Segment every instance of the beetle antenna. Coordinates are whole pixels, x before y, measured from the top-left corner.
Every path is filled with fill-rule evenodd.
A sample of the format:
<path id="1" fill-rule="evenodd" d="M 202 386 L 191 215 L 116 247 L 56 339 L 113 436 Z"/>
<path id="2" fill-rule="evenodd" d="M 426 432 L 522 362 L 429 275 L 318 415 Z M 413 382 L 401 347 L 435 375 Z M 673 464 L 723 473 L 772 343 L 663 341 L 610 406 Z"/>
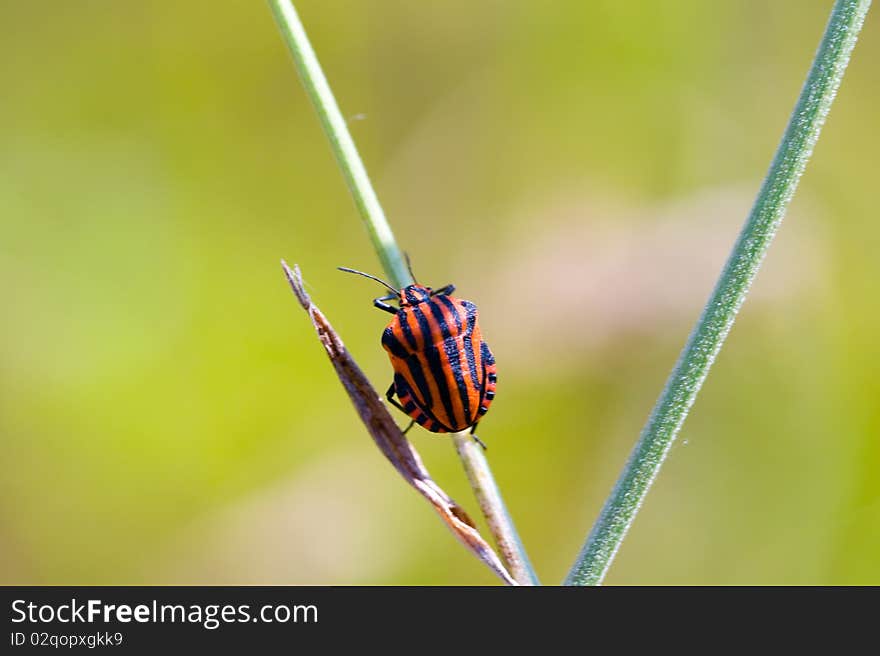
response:
<path id="1" fill-rule="evenodd" d="M 361 271 L 360 271 L 345 267 L 337 267 L 340 271 L 352 273 L 360 275 L 378 282 L 386 287 L 390 290 L 395 294 L 399 294 L 399 291 L 386 282 L 379 278 Z"/>
<path id="2" fill-rule="evenodd" d="M 408 253 L 409 252 L 404 252 L 404 256 L 407 264 L 408 270 L 414 282 L 417 282 L 414 274 L 412 268 L 410 257 Z"/>

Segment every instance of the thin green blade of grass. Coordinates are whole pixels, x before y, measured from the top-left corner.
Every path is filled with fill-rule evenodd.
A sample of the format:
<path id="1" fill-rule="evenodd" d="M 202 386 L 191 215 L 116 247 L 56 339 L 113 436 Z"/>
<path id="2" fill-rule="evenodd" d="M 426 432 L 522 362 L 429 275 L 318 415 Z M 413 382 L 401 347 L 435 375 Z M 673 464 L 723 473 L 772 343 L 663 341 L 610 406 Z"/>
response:
<path id="1" fill-rule="evenodd" d="M 397 288 L 401 288 L 413 282 L 401 252 L 338 105 L 293 4 L 283 0 L 269 0 L 269 4 L 284 39 L 288 46 L 307 93 L 317 113 L 322 126 L 379 258 L 386 273 Z"/>
<path id="2" fill-rule="evenodd" d="M 810 157 L 841 81 L 871 2 L 867 0 L 837 0 L 805 83 L 755 203 L 707 304 L 675 365 L 639 439 L 570 572 L 565 581 L 566 585 L 593 585 L 601 583 L 619 549 L 734 322 L 788 207 Z"/>
<path id="3" fill-rule="evenodd" d="M 269 4 L 284 40 L 290 51 L 306 91 L 316 111 L 386 274 L 398 289 L 414 282 L 389 224 L 330 87 L 293 4 L 287 0 L 269 0 Z M 503 500 L 485 456 L 474 449 L 461 447 L 461 439 L 472 440 L 467 434 L 453 435 L 453 440 L 477 499 L 503 560 L 517 582 L 523 585 L 538 585 L 538 580 Z"/>

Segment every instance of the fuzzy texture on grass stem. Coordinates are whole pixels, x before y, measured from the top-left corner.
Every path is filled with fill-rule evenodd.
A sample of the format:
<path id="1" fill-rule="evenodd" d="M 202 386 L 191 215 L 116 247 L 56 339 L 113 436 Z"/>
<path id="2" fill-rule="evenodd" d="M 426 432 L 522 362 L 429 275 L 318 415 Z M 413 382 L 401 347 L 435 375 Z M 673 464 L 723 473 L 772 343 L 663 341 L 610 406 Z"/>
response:
<path id="1" fill-rule="evenodd" d="M 411 278 L 389 224 L 330 87 L 293 4 L 285 0 L 268 0 L 283 37 L 289 48 L 306 91 L 316 111 L 353 198 L 384 269 L 394 285 L 400 288 L 413 282 Z"/>
<path id="2" fill-rule="evenodd" d="M 812 152 L 840 83 L 870 4 L 870 0 L 838 0 L 835 4 L 827 27 L 788 125 L 754 205 L 710 298 L 673 369 L 642 433 L 565 583 L 572 585 L 588 585 L 601 583 L 690 409 L 733 323 L 785 213 Z"/>
<path id="3" fill-rule="evenodd" d="M 304 86 L 315 108 L 386 274 L 398 289 L 414 282 L 390 227 L 328 83 L 293 4 L 287 0 L 268 0 L 284 40 L 292 55 Z M 530 564 L 485 457 L 473 449 L 457 447 L 461 439 L 471 439 L 467 434 L 453 435 L 459 455 L 502 557 L 518 583 L 525 585 L 537 584 L 538 580 Z"/>
<path id="4" fill-rule="evenodd" d="M 452 438 L 478 502 L 485 515 L 490 531 L 494 535 L 506 536 L 504 540 L 497 540 L 502 559 L 515 579 L 522 585 L 536 585 L 540 584 L 511 520 L 498 488 L 491 475 L 488 463 L 482 449 L 474 440 L 468 431 L 453 434 Z"/>

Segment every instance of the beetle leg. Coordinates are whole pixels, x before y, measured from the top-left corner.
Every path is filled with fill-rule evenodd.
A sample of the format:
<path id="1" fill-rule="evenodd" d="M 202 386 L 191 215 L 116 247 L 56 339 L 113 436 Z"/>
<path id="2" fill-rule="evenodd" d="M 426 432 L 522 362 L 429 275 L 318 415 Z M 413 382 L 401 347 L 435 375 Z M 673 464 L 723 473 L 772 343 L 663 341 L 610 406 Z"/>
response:
<path id="1" fill-rule="evenodd" d="M 386 397 L 389 402 L 406 414 L 406 411 L 402 405 L 398 401 L 393 398 L 396 393 L 396 388 L 393 381 L 386 393 Z M 404 435 L 409 431 L 415 423 L 415 420 L 411 420 L 408 426 L 402 431 Z"/>
<path id="2" fill-rule="evenodd" d="M 389 402 L 403 412 L 405 412 L 404 408 L 398 401 L 393 398 L 396 393 L 395 383 L 394 385 L 393 381 L 386 393 L 386 397 Z"/>
<path id="3" fill-rule="evenodd" d="M 398 310 L 392 306 L 384 302 L 390 300 L 397 298 L 397 294 L 390 294 L 374 299 L 373 303 L 374 307 L 393 314 L 397 314 Z"/>
<path id="4" fill-rule="evenodd" d="M 439 289 L 433 290 L 429 296 L 442 295 L 451 295 L 455 290 L 455 285 L 449 284 Z"/>
<path id="5" fill-rule="evenodd" d="M 485 443 L 476 436 L 475 432 L 479 422 L 476 422 L 471 428 L 470 433 L 475 442 L 481 446 L 484 451 L 486 451 L 487 447 Z"/>

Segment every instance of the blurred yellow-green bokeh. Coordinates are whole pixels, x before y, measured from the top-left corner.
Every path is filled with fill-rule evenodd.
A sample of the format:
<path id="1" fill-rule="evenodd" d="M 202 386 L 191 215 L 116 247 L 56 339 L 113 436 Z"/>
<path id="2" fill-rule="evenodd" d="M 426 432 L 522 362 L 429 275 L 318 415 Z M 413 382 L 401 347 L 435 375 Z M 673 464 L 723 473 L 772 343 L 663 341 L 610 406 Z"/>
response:
<path id="1" fill-rule="evenodd" d="M 380 274 L 380 267 L 265 2 L 194 3 L 93 1 L 58 3 L 4 2 L 0 7 L 0 272 L 4 288 L 0 344 L 0 583 L 269 583 L 438 584 L 495 583 L 379 454 L 357 418 L 280 271 L 280 257 L 300 264 L 312 294 L 378 389 L 386 389 L 391 369 L 378 340 L 388 317 L 370 307 L 379 285 L 335 271 L 342 264 Z M 559 583 L 573 561 L 712 286 L 768 166 L 827 20 L 831 1 L 617 2 L 299 2 L 299 9 L 396 233 L 420 279 L 435 286 L 455 282 L 460 296 L 475 301 L 500 370 L 498 399 L 480 429 L 499 483 L 542 580 Z M 877 219 L 880 16 L 869 18 L 823 136 L 756 286 L 608 577 L 608 583 L 880 583 L 880 292 L 880 223 Z M 477 509 L 449 440 L 415 428 L 411 436 L 436 480 L 476 517 Z"/>

